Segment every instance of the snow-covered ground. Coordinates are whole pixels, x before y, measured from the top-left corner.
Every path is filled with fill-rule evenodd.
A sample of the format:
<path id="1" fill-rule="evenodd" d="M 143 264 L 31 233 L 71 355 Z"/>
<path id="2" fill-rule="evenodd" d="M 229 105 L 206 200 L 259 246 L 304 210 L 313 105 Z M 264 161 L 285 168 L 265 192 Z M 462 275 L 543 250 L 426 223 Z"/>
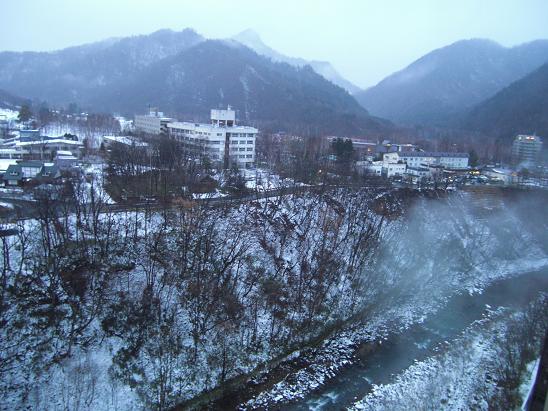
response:
<path id="1" fill-rule="evenodd" d="M 17 120 L 19 112 L 13 110 L 0 108 L 0 120 L 3 116 L 8 121 L 13 121 Z"/>
<path id="2" fill-rule="evenodd" d="M 121 116 L 117 116 L 114 118 L 118 121 L 120 125 L 120 129 L 122 133 L 125 133 L 134 131 L 133 120 Z"/>
<path id="3" fill-rule="evenodd" d="M 135 378 L 136 391 L 128 391 L 123 380 L 118 380 L 119 389 L 128 400 L 153 401 L 153 379 L 160 361 L 168 360 L 174 367 L 172 376 L 177 382 L 170 401 L 183 400 L 218 385 L 221 370 L 215 362 L 225 346 L 232 351 L 228 377 L 251 371 L 259 364 L 267 361 L 279 351 L 279 342 L 270 343 L 271 315 L 262 307 L 257 319 L 257 338 L 261 343 L 260 350 L 252 346 L 242 347 L 240 338 L 228 329 L 204 335 L 197 355 L 192 355 L 194 343 L 192 336 L 191 312 L 182 305 L 176 288 L 166 281 L 161 300 L 167 310 L 176 309 L 175 324 L 170 326 L 177 339 L 180 353 L 157 358 L 155 344 L 162 342 L 155 337 L 147 338 L 134 361 L 139 373 L 134 377 L 118 362 L 98 361 L 95 352 L 106 346 L 116 347 L 112 359 L 122 356 L 130 341 L 122 337 L 106 336 L 98 324 L 88 329 L 92 337 L 87 349 L 90 365 L 80 371 L 88 374 L 92 372 L 102 376 L 117 371 L 124 378 Z M 325 233 L 318 215 L 325 215 L 326 207 L 318 207 L 316 198 L 298 198 L 289 196 L 279 205 L 264 199 L 252 204 L 243 204 L 228 210 L 208 210 L 206 216 L 214 230 L 208 230 L 204 240 L 214 241 L 216 254 L 232 253 L 233 247 L 243 253 L 229 273 L 246 282 L 238 286 L 246 289 L 248 282 L 244 278 L 266 268 L 268 276 L 276 263 L 288 267 L 297 258 L 298 247 L 305 253 L 314 253 L 308 258 L 313 265 L 317 239 Z M 101 214 L 98 231 L 113 236 L 108 248 L 120 250 L 109 256 L 109 263 L 132 264 L 136 267 L 121 277 L 117 274 L 105 290 L 115 301 L 119 291 L 136 301 L 140 301 L 150 272 L 146 260 L 154 255 L 146 248 L 157 244 L 157 236 L 165 230 L 163 218 L 177 218 L 154 213 L 146 215 L 129 213 Z M 57 390 L 43 391 L 38 376 L 29 377 L 18 373 L 6 377 L 4 381 L 16 385 L 10 388 L 0 385 L 4 396 L 9 396 L 9 404 L 18 404 L 30 381 L 38 381 L 32 388 L 41 391 L 25 401 L 32 406 L 49 402 L 43 398 L 50 398 L 53 405 L 61 395 Z M 182 223 L 176 219 L 169 223 L 164 251 L 171 254 L 165 262 L 176 261 L 181 258 L 176 243 Z M 66 385 L 59 367 L 71 370 L 79 360 L 75 353 L 65 363 L 53 364 L 43 376 L 52 382 L 50 387 Z M 91 241 L 97 229 L 93 214 L 76 223 L 74 214 L 66 221 L 59 222 L 56 226 L 81 227 L 86 230 L 83 235 Z M 39 239 L 46 227 L 30 220 L 25 222 L 24 231 L 30 238 Z M 90 383 L 96 380 L 95 392 L 107 392 L 112 384 L 108 379 L 81 376 Z M 86 409 L 113 409 L 103 405 L 101 398 L 95 397 Z M 336 250 L 338 256 L 346 252 L 353 242 L 340 242 Z M 24 358 L 19 369 L 31 372 L 33 358 Z M 41 340 L 42 335 L 19 336 L 21 342 Z M 287 228 L 294 224 L 310 235 L 304 236 Z M 54 354 L 46 349 L 42 364 L 50 362 Z M 164 270 L 157 266 L 152 274 L 159 279 L 163 277 Z M 192 212 L 185 215 L 184 224 L 194 230 L 192 222 L 185 219 L 194 217 Z M 356 205 L 364 203 L 355 198 L 355 212 L 362 213 Z M 22 346 L 17 344 L 9 349 L 18 353 Z M 117 309 L 112 314 L 115 319 L 123 314 Z M 22 332 L 34 333 L 31 325 Z M 98 247 L 90 247 L 89 252 L 98 252 Z M 331 299 L 340 294 L 333 289 Z M 343 230 L 351 228 L 348 219 Z M 37 259 L 30 259 L 27 264 L 35 264 Z M 19 332 L 10 334 L 15 341 Z M 249 322 L 253 318 L 248 316 L 243 320 Z M 283 242 L 277 239 L 289 235 Z M 257 213 L 262 208 L 270 211 Z M 140 239 L 136 243 L 128 238 Z M 329 205 L 330 213 L 336 213 Z M 310 213 L 303 212 L 309 206 Z M 40 276 L 40 270 L 32 273 Z M 13 244 L 13 253 L 18 250 Z M 18 261 L 14 255 L 11 261 Z M 242 330 L 250 329 L 248 324 Z M 40 241 L 34 245 L 40 247 Z"/>
<path id="4" fill-rule="evenodd" d="M 0 208 L 5 208 L 12 209 L 14 208 L 13 204 L 9 203 L 3 202 L 0 201 Z"/>
<path id="5" fill-rule="evenodd" d="M 41 128 L 41 134 L 53 137 L 62 136 L 67 133 L 77 136 L 79 141 L 86 139 L 90 140 L 90 145 L 93 146 L 94 142 L 98 142 L 99 146 L 101 140 L 104 135 L 111 135 L 118 134 L 121 130 L 116 120 L 112 119 L 112 122 L 101 126 L 88 123 L 81 121 L 67 121 L 59 122 L 55 121 L 46 125 Z"/>
<path id="6" fill-rule="evenodd" d="M 195 199 L 199 199 L 203 200 L 210 199 L 220 198 L 228 196 L 228 194 L 222 192 L 217 189 L 213 192 L 203 193 L 196 193 L 192 194 L 192 198 Z"/>
<path id="7" fill-rule="evenodd" d="M 83 191 L 89 194 L 92 184 L 95 192 L 95 195 L 102 199 L 103 202 L 107 204 L 114 204 L 115 202 L 106 191 L 104 187 L 106 168 L 106 163 L 89 163 L 83 165 L 84 175 L 88 177 L 88 179 L 85 179 L 85 185 L 86 189 Z M 91 176 L 92 181 L 88 181 Z"/>
<path id="8" fill-rule="evenodd" d="M 142 409 L 142 406 L 134 389 L 119 383 L 109 372 L 112 361 L 113 352 L 107 341 L 104 345 L 93 350 L 77 350 L 70 360 L 60 362 L 57 366 L 50 368 L 47 374 L 33 376 L 34 386 L 28 392 L 33 409 L 41 409 L 54 411 L 69 410 L 79 410 L 98 411 L 117 410 L 121 411 Z M 0 405 L 0 409 L 18 409 L 20 404 L 17 398 L 4 397 L 4 403 Z"/>
<path id="9" fill-rule="evenodd" d="M 267 191 L 287 187 L 291 187 L 295 185 L 294 180 L 287 178 L 284 179 L 268 170 L 257 168 L 255 169 L 242 169 L 242 173 L 246 183 L 246 187 L 251 190 L 255 190 L 259 192 Z"/>
<path id="10" fill-rule="evenodd" d="M 535 244 L 535 238 L 512 212 L 505 210 L 493 212 L 490 218 L 479 220 L 458 196 L 447 203 L 442 200 L 417 201 L 416 206 L 405 208 L 400 216 L 385 220 L 373 211 L 370 203 L 378 193 L 359 194 L 342 190 L 331 195 L 287 196 L 275 202 L 266 199 L 225 210 L 207 210 L 207 231 L 197 231 L 200 212 L 195 210 L 173 215 L 135 213 L 104 215 L 99 229 L 111 235 L 109 264 L 113 263 L 105 307 L 113 311 L 107 320 L 125 319 L 127 307 L 139 306 L 146 296 L 147 282 L 156 281 L 161 319 L 174 318 L 168 327 L 154 321 L 139 341 L 141 345 L 136 352 L 130 342 L 137 330 L 122 334 L 123 328 L 132 324 L 131 317 L 119 324 L 118 334 L 107 336 L 99 325 L 94 323 L 89 336 L 91 341 L 81 354 L 77 351 L 61 363 L 53 364 L 42 376 L 44 383 L 35 386 L 38 404 L 74 403 L 83 390 L 71 370 L 77 370 L 86 387 L 94 387 L 95 396 L 80 409 L 116 409 L 112 398 L 118 398 L 119 409 L 146 407 L 142 401 L 156 397 L 156 377 L 169 369 L 170 402 L 183 401 L 219 384 L 222 356 L 230 356 L 227 378 L 249 372 L 284 352 L 284 340 L 295 337 L 286 325 L 306 317 L 306 304 L 296 305 L 290 321 L 279 321 L 271 308 L 291 303 L 294 295 L 288 293 L 279 301 L 276 296 L 262 294 L 269 284 L 264 280 L 284 278 L 291 284 L 303 273 L 314 273 L 318 259 L 329 253 L 332 266 L 321 275 L 332 275 L 333 284 L 321 297 L 328 302 L 328 310 L 315 314 L 319 325 L 349 318 L 362 307 L 368 312 L 364 324 L 354 325 L 325 341 L 315 355 L 313 364 L 290 376 L 248 403 L 248 407 L 274 407 L 290 399 L 299 398 L 324 383 L 340 369 L 353 360 L 353 352 L 360 342 L 384 339 L 388 333 L 405 329 L 440 308 L 454 292 L 477 292 L 494 279 L 545 265 L 548 260 L 543 244 Z M 187 255 L 180 245 L 188 233 L 218 253 L 228 253 L 236 247 L 240 256 L 225 286 L 230 287 L 230 281 L 238 282 L 233 292 L 252 297 L 236 307 L 248 311 L 229 327 L 223 322 L 217 332 L 206 331 L 196 353 L 191 333 L 192 319 L 184 289 L 175 287 L 181 268 L 192 262 L 201 243 L 191 243 Z M 370 243 L 362 249 L 356 239 L 365 233 L 358 228 L 377 227 L 382 222 L 377 245 Z M 20 391 L 4 386 L 12 405 L 21 404 Z M 365 265 L 352 265 L 355 249 L 364 250 Z M 220 260 L 206 263 L 200 273 L 208 276 Z M 212 296 L 213 307 L 224 307 L 224 294 Z M 89 172 L 100 177 L 102 167 L 90 166 Z M 28 381 L 21 374 L 3 381 Z M 132 372 L 125 368 L 123 358 L 128 355 Z M 37 224 L 29 232 L 39 233 L 44 228 Z M 127 305 L 116 305 L 120 295 L 127 301 Z M 101 250 L 100 241 L 88 251 Z M 177 352 L 165 351 L 166 347 L 179 347 Z M 307 354 L 303 351 L 292 353 L 293 357 Z M 251 335 L 251 323 L 255 326 L 255 336 Z M 91 230 L 85 238 L 94 239 Z M 307 280 L 314 284 L 316 276 Z M 135 389 L 128 388 L 129 380 Z"/>

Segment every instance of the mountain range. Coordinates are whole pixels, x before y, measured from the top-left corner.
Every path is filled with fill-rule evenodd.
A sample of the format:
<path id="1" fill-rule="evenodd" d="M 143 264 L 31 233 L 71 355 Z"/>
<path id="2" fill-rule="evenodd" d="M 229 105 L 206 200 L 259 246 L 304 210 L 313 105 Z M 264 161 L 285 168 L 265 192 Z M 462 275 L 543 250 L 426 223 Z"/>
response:
<path id="1" fill-rule="evenodd" d="M 433 51 L 420 58 L 405 68 L 389 76 L 373 87 L 361 92 L 356 93 L 355 98 L 371 113 L 403 124 L 445 125 L 454 117 L 472 109 L 476 105 L 493 96 L 507 86 L 536 69 L 548 60 L 548 40 L 539 40 L 510 48 L 504 47 L 492 41 L 483 39 L 474 39 L 461 41 Z"/>
<path id="2" fill-rule="evenodd" d="M 374 132 L 387 131 L 391 126 L 389 122 L 371 117 L 346 91 L 323 78 L 308 66 L 296 67 L 283 63 L 276 63 L 244 46 L 221 40 L 207 40 L 182 52 L 161 60 L 126 81 L 95 95 L 89 102 L 96 107 L 103 107 L 110 111 L 137 111 L 147 103 L 166 108 L 181 118 L 203 119 L 209 108 L 230 104 L 239 111 L 238 118 L 248 123 L 253 123 L 272 130 L 289 128 L 293 129 L 299 128 L 302 133 L 312 132 L 357 134 L 368 131 Z"/>
<path id="3" fill-rule="evenodd" d="M 205 119 L 210 108 L 230 104 L 237 109 L 242 120 L 275 130 L 298 130 L 302 133 L 342 133 L 351 135 L 386 132 L 392 129 L 391 123 L 369 115 L 348 92 L 315 72 L 310 66 L 284 63 L 259 54 L 235 40 L 206 40 L 191 29 L 178 32 L 163 29 L 149 35 L 107 40 L 53 52 L 0 52 L 0 87 L 11 93 L 52 104 L 66 104 L 73 102 L 96 111 L 118 112 L 129 115 L 145 111 L 147 106 L 152 105 L 171 115 L 186 119 Z"/>
<path id="4" fill-rule="evenodd" d="M 188 120 L 205 120 L 210 108 L 232 104 L 241 120 L 270 131 L 285 130 L 308 134 L 358 135 L 379 138 L 401 131 L 385 118 L 401 124 L 444 127 L 476 131 L 499 136 L 535 132 L 547 134 L 546 91 L 548 87 L 545 64 L 548 60 L 548 40 L 539 40 L 509 48 L 485 39 L 464 40 L 430 52 L 400 71 L 389 76 L 374 87 L 361 91 L 341 77 L 330 63 L 288 57 L 267 46 L 255 32 L 247 30 L 229 39 L 209 41 L 191 29 L 181 31 L 161 30 L 148 35 L 112 39 L 51 52 L 0 52 L 0 105 L 14 107 L 29 98 L 37 102 L 45 101 L 54 105 L 68 105 L 71 101 L 89 110 L 130 115 L 145 111 L 147 106 L 156 106 L 169 115 Z"/>
<path id="5" fill-rule="evenodd" d="M 64 104 L 72 101 L 84 104 L 92 96 L 126 81 L 152 64 L 202 42 L 204 38 L 189 29 L 178 32 L 163 30 L 147 35 L 107 40 L 52 52 L 0 52 L 0 87 L 16 95 L 57 104 Z"/>

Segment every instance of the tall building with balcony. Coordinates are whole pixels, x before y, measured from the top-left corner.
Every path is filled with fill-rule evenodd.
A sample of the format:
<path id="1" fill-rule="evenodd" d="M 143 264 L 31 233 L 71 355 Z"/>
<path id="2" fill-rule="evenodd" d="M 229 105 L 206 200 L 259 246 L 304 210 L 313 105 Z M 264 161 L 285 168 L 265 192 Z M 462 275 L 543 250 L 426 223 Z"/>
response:
<path id="1" fill-rule="evenodd" d="M 212 163 L 219 164 L 226 168 L 234 164 L 241 168 L 249 168 L 255 163 L 256 151 L 256 137 L 258 133 L 258 129 L 249 126 L 237 125 L 235 111 L 229 107 L 225 110 L 211 109 L 210 123 L 173 122 L 166 124 L 169 136 L 183 143 L 185 154 L 190 157 L 202 160 L 207 157 Z"/>
<path id="2" fill-rule="evenodd" d="M 537 163 L 539 159 L 543 144 L 542 140 L 539 136 L 523 135 L 518 135 L 514 140 L 512 147 L 512 160 L 514 164 L 518 164 L 522 163 L 533 164 Z"/>

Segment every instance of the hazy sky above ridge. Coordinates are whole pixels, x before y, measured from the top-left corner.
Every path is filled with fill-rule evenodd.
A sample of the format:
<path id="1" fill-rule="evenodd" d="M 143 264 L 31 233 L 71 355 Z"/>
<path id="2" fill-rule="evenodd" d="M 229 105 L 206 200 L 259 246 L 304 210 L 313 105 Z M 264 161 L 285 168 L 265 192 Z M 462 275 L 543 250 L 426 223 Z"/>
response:
<path id="1" fill-rule="evenodd" d="M 193 0 L 3 0 L 0 4 L 0 50 L 31 50 L 36 51 L 53 50 L 109 38 L 149 33 L 164 28 L 178 30 L 189 27 L 208 38 L 225 38 L 249 28 L 259 33 L 265 43 L 276 50 L 289 56 L 328 61 L 345 77 L 360 87 L 373 85 L 387 75 L 404 67 L 427 52 L 461 39 L 476 38 L 490 38 L 507 47 L 540 38 L 548 38 L 548 0 L 377 0 L 338 0 L 334 1 L 284 0 L 270 1 L 248 0 Z"/>

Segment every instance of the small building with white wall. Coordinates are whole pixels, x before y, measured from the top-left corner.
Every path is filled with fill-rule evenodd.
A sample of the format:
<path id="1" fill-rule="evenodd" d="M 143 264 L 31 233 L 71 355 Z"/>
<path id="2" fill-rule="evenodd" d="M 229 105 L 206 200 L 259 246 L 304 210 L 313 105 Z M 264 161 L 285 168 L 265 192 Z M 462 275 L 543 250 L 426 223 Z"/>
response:
<path id="1" fill-rule="evenodd" d="M 25 150 L 25 156 L 33 158 L 39 157 L 40 158 L 51 158 L 59 151 L 70 151 L 74 156 L 79 157 L 84 146 L 84 144 L 80 141 L 63 138 L 50 138 L 38 141 L 15 141 L 11 144 L 11 148 L 18 150 Z"/>
<path id="2" fill-rule="evenodd" d="M 54 164 L 61 170 L 65 170 L 70 169 L 76 166 L 78 162 L 78 158 L 69 151 L 59 150 L 56 154 L 54 160 Z"/>
<path id="3" fill-rule="evenodd" d="M 424 180 L 428 179 L 432 177 L 432 175 L 429 168 L 427 167 L 407 167 L 406 171 L 406 175 L 411 178 L 415 180 Z"/>
<path id="4" fill-rule="evenodd" d="M 142 115 L 134 115 L 134 127 L 136 131 L 148 134 L 156 135 L 163 134 L 167 134 L 167 124 L 174 121 L 174 119 L 164 116 L 163 112 L 161 112 L 156 109 L 151 109 L 148 114 Z"/>
<path id="5" fill-rule="evenodd" d="M 383 161 L 372 161 L 374 162 L 366 161 L 356 161 L 356 167 L 359 173 L 365 175 L 375 175 L 380 177 L 382 175 L 383 165 Z"/>

